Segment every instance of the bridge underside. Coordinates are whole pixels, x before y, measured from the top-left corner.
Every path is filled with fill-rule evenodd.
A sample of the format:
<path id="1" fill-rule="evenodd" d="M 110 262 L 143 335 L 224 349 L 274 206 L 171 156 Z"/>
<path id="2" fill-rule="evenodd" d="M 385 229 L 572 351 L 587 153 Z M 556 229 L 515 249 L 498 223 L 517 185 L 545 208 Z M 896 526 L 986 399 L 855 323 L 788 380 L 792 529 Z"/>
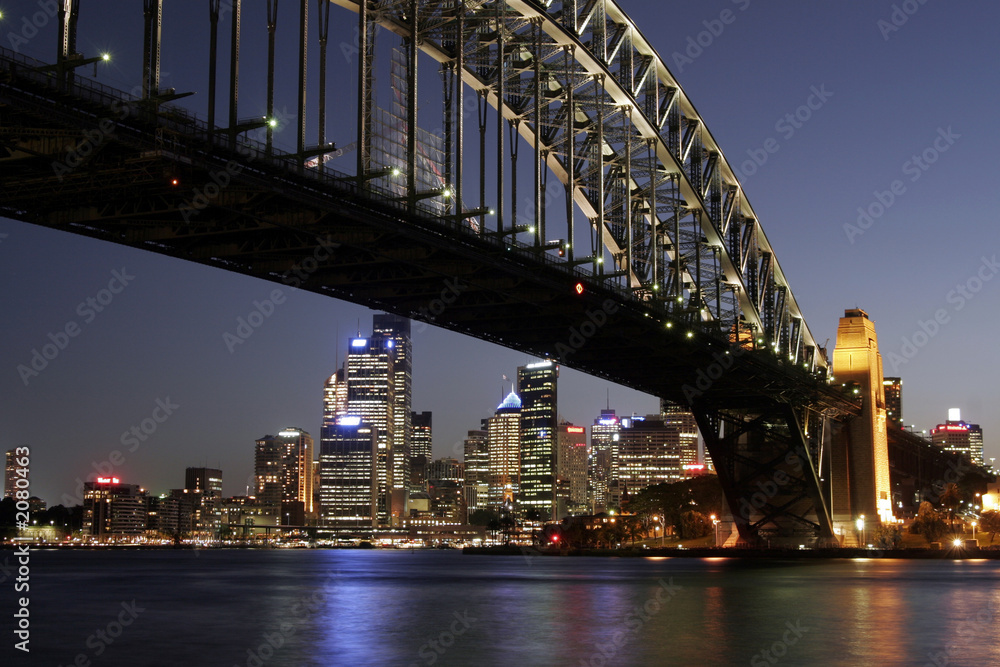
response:
<path id="1" fill-rule="evenodd" d="M 727 340 L 665 315 L 663 309 L 591 274 L 576 270 L 504 235 L 479 234 L 452 219 L 428 216 L 403 202 L 384 199 L 353 177 L 302 169 L 301 161 L 246 145 L 229 147 L 202 124 L 146 101 L 121 102 L 87 89 L 64 95 L 36 76 L 18 77 L 18 68 L 7 62 L 0 94 L 0 216 L 205 264 L 406 316 L 559 362 L 592 375 L 683 404 L 693 404 L 743 538 L 751 542 L 768 535 L 831 537 L 829 515 L 816 472 L 818 450 L 807 424 L 823 411 L 843 417 L 857 413 L 859 406 L 796 365 L 743 339 Z"/>

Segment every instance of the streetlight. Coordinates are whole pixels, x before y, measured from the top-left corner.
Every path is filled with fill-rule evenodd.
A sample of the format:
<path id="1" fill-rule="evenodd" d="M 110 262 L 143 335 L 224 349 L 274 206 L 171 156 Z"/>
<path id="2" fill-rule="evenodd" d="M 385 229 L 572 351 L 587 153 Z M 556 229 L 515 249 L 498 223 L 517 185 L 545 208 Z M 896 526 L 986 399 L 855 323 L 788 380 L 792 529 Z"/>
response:
<path id="1" fill-rule="evenodd" d="M 974 541 L 976 538 L 976 531 L 977 523 L 976 521 L 972 521 L 972 537 Z"/>
<path id="2" fill-rule="evenodd" d="M 712 514 L 710 517 L 712 521 L 714 526 L 715 538 L 715 545 L 713 546 L 719 547 L 719 534 L 718 527 L 720 523 L 715 514 Z"/>
<path id="3" fill-rule="evenodd" d="M 861 546 L 864 547 L 865 545 L 865 519 L 864 515 L 860 515 L 856 522 L 857 529 L 860 534 L 861 532 Z"/>

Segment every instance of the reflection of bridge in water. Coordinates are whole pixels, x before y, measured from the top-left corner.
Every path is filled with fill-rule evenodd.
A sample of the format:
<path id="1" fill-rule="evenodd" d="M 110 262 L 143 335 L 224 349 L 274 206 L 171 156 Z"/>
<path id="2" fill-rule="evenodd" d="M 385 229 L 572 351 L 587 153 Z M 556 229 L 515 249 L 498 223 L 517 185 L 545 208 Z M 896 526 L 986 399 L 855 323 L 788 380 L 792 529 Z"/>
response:
<path id="1" fill-rule="evenodd" d="M 218 0 L 210 0 L 209 123 L 172 104 L 184 94 L 159 87 L 161 0 L 145 0 L 142 95 L 132 96 L 73 74 L 79 64 L 93 61 L 75 53 L 76 13 L 60 14 L 61 46 L 54 66 L 2 51 L 2 136 L 0 215 L 226 269 L 404 315 L 560 362 L 585 372 L 692 407 L 743 537 L 834 538 L 833 519 L 887 511 L 887 480 L 874 471 L 888 459 L 916 490 L 944 478 L 949 458 L 901 434 L 890 434 L 888 450 L 872 443 L 877 391 L 860 398 L 828 383 L 828 361 L 811 334 L 758 219 L 729 164 L 685 94 L 636 26 L 612 0 L 335 1 L 357 14 L 356 131 L 349 174 L 325 166 L 335 148 L 326 142 L 325 54 L 331 5 L 320 3 L 320 84 L 318 145 L 306 144 L 306 0 L 300 6 L 297 151 L 281 152 L 272 143 L 276 5 L 268 1 L 269 58 L 266 118 L 240 120 L 238 67 L 230 67 L 227 127 L 217 127 L 215 95 Z M 430 79 L 441 92 L 441 115 L 416 107 Z M 375 73 L 389 70 L 391 108 L 378 107 Z M 239 19 L 229 38 L 230 61 L 239 63 Z M 443 128 L 436 136 L 417 129 L 422 125 Z"/>

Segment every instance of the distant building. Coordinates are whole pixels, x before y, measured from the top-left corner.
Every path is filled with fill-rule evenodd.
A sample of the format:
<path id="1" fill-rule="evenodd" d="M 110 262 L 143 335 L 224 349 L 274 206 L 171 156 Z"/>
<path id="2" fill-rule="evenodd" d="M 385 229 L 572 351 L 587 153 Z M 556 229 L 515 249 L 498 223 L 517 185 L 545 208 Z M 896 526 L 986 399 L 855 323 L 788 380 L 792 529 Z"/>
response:
<path id="1" fill-rule="evenodd" d="M 521 469 L 518 505 L 523 514 L 534 513 L 546 520 L 556 518 L 556 437 L 558 425 L 557 396 L 558 365 L 549 360 L 518 367 L 518 392 L 522 403 L 521 416 Z"/>
<path id="2" fill-rule="evenodd" d="M 465 475 L 464 464 L 456 459 L 452 458 L 442 458 L 433 461 L 428 465 L 427 472 L 428 480 L 464 482 Z"/>
<path id="3" fill-rule="evenodd" d="M 563 422 L 558 425 L 557 442 L 556 488 L 557 492 L 557 518 L 579 514 L 590 514 L 587 506 L 588 450 L 586 427 L 576 426 L 567 422 Z"/>
<path id="4" fill-rule="evenodd" d="M 618 445 L 620 429 L 620 422 L 614 410 L 609 408 L 601 411 L 601 416 L 595 420 L 591 428 L 591 438 L 590 457 L 588 467 L 588 500 L 593 514 L 604 512 L 615 506 L 610 501 L 609 491 L 612 483 L 618 477 Z"/>
<path id="5" fill-rule="evenodd" d="M 14 498 L 17 487 L 16 482 L 18 477 L 17 470 L 20 467 L 16 465 L 17 456 L 15 455 L 16 449 L 11 449 L 6 452 L 5 457 L 4 494 L 4 498 Z"/>
<path id="6" fill-rule="evenodd" d="M 419 412 L 411 412 L 410 463 L 410 487 L 416 490 L 424 489 L 427 479 L 427 473 L 426 469 L 432 458 L 433 435 L 432 430 L 432 413 L 429 411 Z"/>
<path id="7" fill-rule="evenodd" d="M 693 413 L 685 406 L 667 401 L 661 399 L 661 406 L 660 415 L 665 424 L 671 425 L 677 430 L 678 438 L 678 445 L 681 461 L 682 470 L 687 466 L 691 466 L 701 463 L 701 458 L 699 454 L 697 423 Z M 704 459 L 708 470 L 713 470 L 710 457 L 706 451 Z"/>
<path id="8" fill-rule="evenodd" d="M 160 537 L 171 538 L 178 536 L 179 532 L 178 524 L 179 516 L 179 503 L 176 498 L 166 494 L 147 498 L 147 530 L 156 534 Z"/>
<path id="9" fill-rule="evenodd" d="M 680 481 L 686 477 L 683 467 L 685 461 L 691 461 L 691 438 L 684 425 L 656 415 L 649 415 L 644 418 L 638 417 L 623 419 L 619 442 L 619 480 L 631 496 L 649 486 Z"/>
<path id="10" fill-rule="evenodd" d="M 931 441 L 935 444 L 947 451 L 960 453 L 966 456 L 976 465 L 983 465 L 983 440 L 981 427 L 977 424 L 971 424 L 961 420 L 961 415 L 959 409 L 949 409 L 949 420 L 943 424 L 938 424 L 931 432 Z"/>
<path id="11" fill-rule="evenodd" d="M 146 529 L 147 521 L 147 493 L 138 485 L 121 483 L 118 477 L 98 477 L 94 482 L 84 482 L 83 515 L 83 533 L 103 542 L 112 541 L 131 541 L 142 535 Z"/>
<path id="12" fill-rule="evenodd" d="M 497 408 L 494 416 L 487 421 L 487 433 L 489 457 L 489 487 L 488 506 L 495 509 L 506 503 L 513 503 L 519 498 L 521 463 L 521 423 L 522 403 L 517 394 L 512 391 Z"/>
<path id="13" fill-rule="evenodd" d="M 901 393 L 902 389 L 902 380 L 898 377 L 884 377 L 883 382 L 885 401 L 887 425 L 892 428 L 901 428 L 903 421 Z"/>
<path id="14" fill-rule="evenodd" d="M 388 313 L 381 313 L 373 315 L 373 336 L 383 336 L 392 342 L 391 349 L 393 355 L 394 383 L 394 393 L 395 403 L 393 413 L 394 420 L 393 461 L 393 489 L 408 491 L 410 475 L 409 470 L 411 456 L 412 408 L 412 362 L 411 323 L 408 318 Z M 404 508 L 395 508 L 396 512 L 401 513 Z M 424 454 L 429 460 L 430 454 Z M 405 505 L 405 492 L 403 496 Z"/>
<path id="15" fill-rule="evenodd" d="M 378 525 L 389 526 L 393 518 L 392 493 L 396 485 L 394 478 L 396 468 L 394 458 L 399 452 L 396 446 L 396 397 L 395 340 L 390 336 L 380 336 L 368 338 L 356 338 L 351 340 L 347 363 L 348 410 L 350 415 L 360 417 L 364 424 L 375 434 L 377 443 L 377 458 L 376 465 L 378 494 L 377 501 Z"/>
<path id="16" fill-rule="evenodd" d="M 346 415 L 340 418 L 338 423 L 327 431 L 327 436 L 321 444 L 320 458 L 321 500 L 321 523 L 326 526 L 341 528 L 370 529 L 378 526 L 378 446 L 376 430 L 357 416 Z"/>
<path id="17" fill-rule="evenodd" d="M 314 513 L 312 482 L 313 441 L 309 433 L 297 428 L 286 428 L 275 436 L 268 435 L 256 440 L 255 461 L 256 497 L 262 502 L 279 508 L 284 523 L 291 525 L 302 525 Z"/>
<path id="18" fill-rule="evenodd" d="M 490 473 L 489 462 L 488 431 L 484 430 L 469 430 L 464 443 L 465 484 L 465 496 L 467 508 L 470 514 L 478 509 L 486 509 L 489 491 L 489 477 Z"/>
<path id="19" fill-rule="evenodd" d="M 200 507 L 196 509 L 195 530 L 211 532 L 213 536 L 218 534 L 221 518 L 222 482 L 222 470 L 210 468 L 194 468 L 188 467 L 185 474 L 185 489 L 194 492 L 201 492 L 201 502 Z"/>
<path id="20" fill-rule="evenodd" d="M 347 414 L 347 401 L 348 397 L 346 376 L 343 366 L 332 374 L 324 384 L 324 393 L 323 402 L 324 410 L 321 431 L 321 439 L 325 434 L 325 429 L 335 426 L 338 417 Z"/>

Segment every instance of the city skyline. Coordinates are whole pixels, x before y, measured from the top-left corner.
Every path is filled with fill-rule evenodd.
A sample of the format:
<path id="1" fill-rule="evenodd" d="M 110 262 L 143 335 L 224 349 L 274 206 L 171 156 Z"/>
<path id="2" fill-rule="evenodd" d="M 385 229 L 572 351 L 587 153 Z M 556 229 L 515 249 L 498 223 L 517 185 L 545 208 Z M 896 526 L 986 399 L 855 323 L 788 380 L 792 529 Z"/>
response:
<path id="1" fill-rule="evenodd" d="M 904 421 L 928 432 L 953 406 L 984 429 L 986 460 L 995 455 L 997 358 L 989 353 L 1000 291 L 995 281 L 991 227 L 998 196 L 987 182 L 998 141 L 991 128 L 998 92 L 960 63 L 988 61 L 990 15 L 998 10 L 924 5 L 897 30 L 879 28 L 892 12 L 891 3 L 855 8 L 725 3 L 677 7 L 669 22 L 648 3 L 622 2 L 698 107 L 731 162 L 741 169 L 743 185 L 761 218 L 817 340 L 835 336 L 837 319 L 847 307 L 863 307 L 877 324 L 887 374 L 904 378 Z M 0 274 L 6 287 L 0 299 L 11 323 L 1 334 L 4 447 L 31 446 L 37 494 L 52 502 L 116 450 L 126 457 L 117 474 L 160 488 L 178 487 L 184 466 L 218 464 L 226 473 L 227 496 L 240 491 L 251 467 L 239 453 L 253 439 L 293 423 L 314 434 L 320 433 L 322 386 L 335 369 L 357 320 L 371 321 L 368 309 L 168 258 L 0 220 Z M 502 400 L 501 376 L 537 359 L 415 323 L 413 409 L 435 412 L 434 456 L 459 456 L 465 435 Z M 560 412 L 572 423 L 589 424 L 606 404 L 606 388 L 620 413 L 654 413 L 656 399 L 584 377 L 563 365 Z M 118 15 L 101 24 L 86 9 L 81 20 L 81 47 L 89 53 L 107 47 L 120 57 L 97 80 L 124 89 L 137 79 L 136 40 Z M 165 13 L 164 82 L 182 89 L 204 88 L 177 42 L 178 9 L 169 6 Z M 72 320 L 83 329 L 37 376 L 24 381 L 16 369 Z M 26 55 L 51 60 L 54 40 L 46 33 L 21 48 Z M 255 311 L 264 320 L 247 338 L 223 340 Z M 86 304 L 113 287 L 117 291 L 99 310 Z M 250 109 L 260 98 L 249 81 L 243 99 Z M 927 96 L 928 71 L 942 90 Z M 191 107 L 203 114 L 204 95 L 195 95 Z M 334 47 L 329 63 L 343 64 L 343 54 Z M 718 18 L 726 8 L 736 18 L 728 24 Z M 352 39 L 347 31 L 332 38 L 334 44 Z M 260 71 L 250 55 L 244 72 Z M 21 2 L 3 13 L 16 18 Z M 142 22 L 137 8 L 129 26 Z"/>

